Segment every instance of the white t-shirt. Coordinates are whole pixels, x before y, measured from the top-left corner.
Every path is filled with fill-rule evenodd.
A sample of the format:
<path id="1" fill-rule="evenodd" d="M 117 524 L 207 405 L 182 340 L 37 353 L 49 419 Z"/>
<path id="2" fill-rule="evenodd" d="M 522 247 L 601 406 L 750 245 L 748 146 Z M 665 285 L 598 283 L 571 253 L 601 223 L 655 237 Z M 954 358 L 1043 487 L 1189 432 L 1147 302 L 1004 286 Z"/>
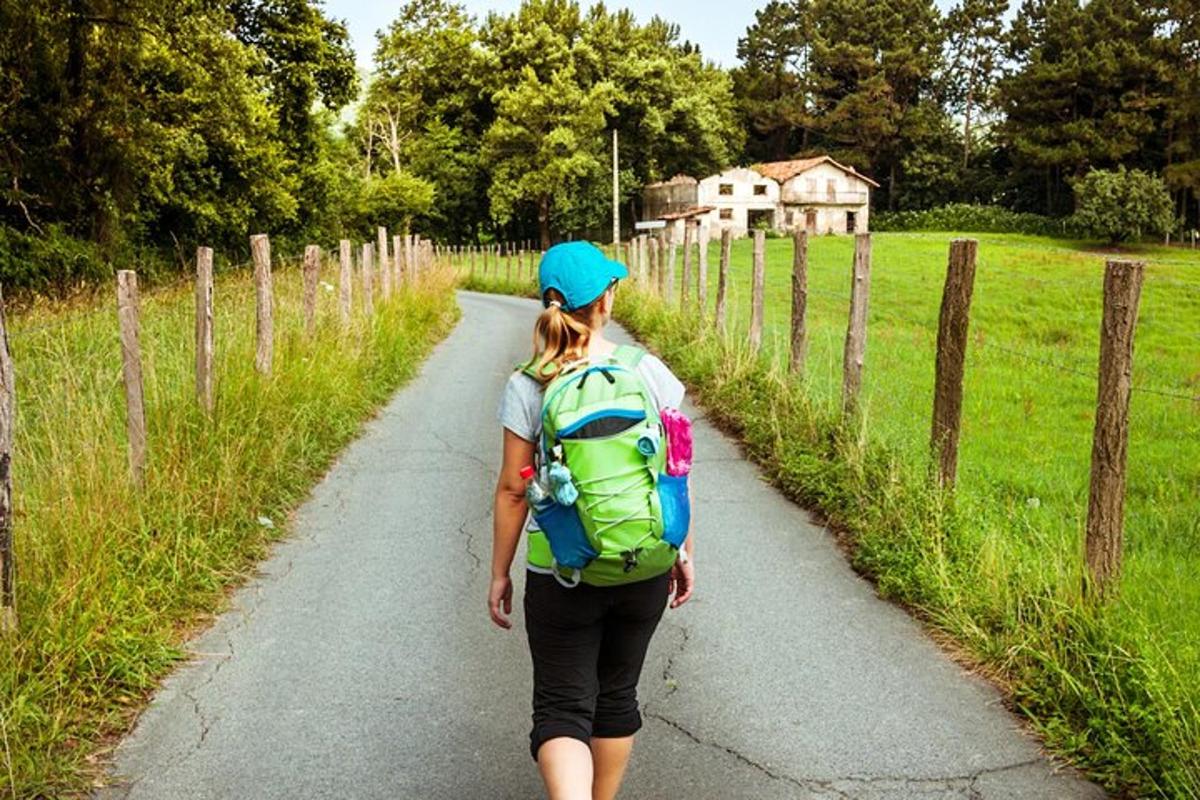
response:
<path id="1" fill-rule="evenodd" d="M 541 420 L 543 385 L 520 370 L 510 375 L 497 412 L 497 418 L 503 426 L 521 438 L 536 443 L 541 433 Z M 639 362 L 635 370 L 643 379 L 657 408 L 680 408 L 684 400 L 685 387 L 659 358 L 647 352 Z"/>

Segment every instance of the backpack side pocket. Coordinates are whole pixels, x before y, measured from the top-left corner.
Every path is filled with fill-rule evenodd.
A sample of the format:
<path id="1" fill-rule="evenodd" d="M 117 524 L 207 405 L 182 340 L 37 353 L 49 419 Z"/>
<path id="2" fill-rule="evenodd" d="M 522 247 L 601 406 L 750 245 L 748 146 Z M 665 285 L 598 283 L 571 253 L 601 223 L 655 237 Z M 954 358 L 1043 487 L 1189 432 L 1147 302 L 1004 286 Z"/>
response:
<path id="1" fill-rule="evenodd" d="M 598 556 L 588 539 L 578 512 L 574 505 L 567 506 L 552 502 L 546 509 L 533 509 L 533 517 L 538 527 L 546 536 L 556 563 L 565 568 L 582 570 Z"/>
<path id="2" fill-rule="evenodd" d="M 677 549 L 681 547 L 687 536 L 690 526 L 690 502 L 688 492 L 688 475 L 675 476 L 664 473 L 659 473 L 657 489 L 663 518 L 663 540 Z"/>

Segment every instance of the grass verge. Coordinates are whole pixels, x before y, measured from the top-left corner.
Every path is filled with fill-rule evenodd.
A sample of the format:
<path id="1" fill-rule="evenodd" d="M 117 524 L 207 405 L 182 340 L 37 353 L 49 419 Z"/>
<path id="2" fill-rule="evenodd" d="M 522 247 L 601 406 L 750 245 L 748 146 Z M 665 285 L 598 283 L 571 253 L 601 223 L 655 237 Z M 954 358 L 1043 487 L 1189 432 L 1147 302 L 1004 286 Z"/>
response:
<path id="1" fill-rule="evenodd" d="M 431 347 L 451 329 L 458 316 L 450 275 L 434 274 L 377 304 L 372 319 L 356 308 L 348 329 L 339 325 L 333 270 L 323 271 L 315 337 L 303 336 L 299 271 L 294 265 L 275 274 L 275 357 L 273 374 L 266 379 L 254 371 L 254 286 L 246 272 L 219 276 L 215 292 L 216 410 L 208 419 L 193 400 L 193 296 L 187 286 L 166 287 L 143 297 L 141 330 L 149 449 L 145 488 L 136 492 L 129 485 L 125 446 L 125 415 L 115 308 L 39 308 L 10 322 L 19 408 L 13 464 L 19 629 L 0 644 L 0 784 L 12 798 L 61 797 L 83 792 L 97 776 L 101 743 L 126 729 L 161 677 L 183 656 L 182 640 L 222 605 L 226 590 L 244 580 L 286 528 L 287 517 L 375 410 L 415 372 Z"/>

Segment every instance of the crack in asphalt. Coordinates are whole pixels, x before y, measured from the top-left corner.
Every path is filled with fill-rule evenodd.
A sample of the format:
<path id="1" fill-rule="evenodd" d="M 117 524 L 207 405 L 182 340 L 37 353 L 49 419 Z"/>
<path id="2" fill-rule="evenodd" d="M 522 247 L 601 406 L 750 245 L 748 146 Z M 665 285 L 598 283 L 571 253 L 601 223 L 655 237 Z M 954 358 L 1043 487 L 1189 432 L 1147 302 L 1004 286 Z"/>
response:
<path id="1" fill-rule="evenodd" d="M 722 751 L 744 765 L 761 773 L 773 780 L 788 783 L 808 792 L 832 793 L 833 796 L 847 800 L 853 800 L 852 797 L 826 781 L 801 779 L 774 770 L 768 766 L 752 759 L 734 748 L 702 738 L 680 723 L 659 713 L 647 711 L 646 715 L 658 720 L 681 733 L 695 743 Z"/>
<path id="2" fill-rule="evenodd" d="M 1041 761 L 1041 756 L 1002 766 L 982 769 L 966 775 L 938 776 L 849 775 L 826 779 L 798 777 L 776 770 L 721 742 L 703 738 L 682 723 L 656 710 L 678 690 L 678 680 L 674 673 L 677 659 L 682 656 L 691 640 L 690 628 L 680 625 L 671 625 L 681 636 L 667 659 L 662 671 L 662 678 L 665 688 L 664 694 L 645 705 L 645 715 L 658 720 L 679 732 L 695 743 L 723 751 L 742 764 L 763 774 L 773 780 L 789 783 L 808 792 L 850 800 L 855 797 L 845 785 L 868 786 L 876 784 L 893 783 L 911 786 L 939 787 L 949 791 L 963 792 L 964 800 L 982 800 L 982 795 L 977 785 L 979 779 L 985 775 L 1037 764 Z"/>
<path id="3" fill-rule="evenodd" d="M 695 743 L 722 751 L 744 765 L 761 773 L 774 780 L 789 783 L 806 791 L 828 794 L 847 800 L 854 800 L 854 796 L 843 787 L 847 784 L 858 786 L 893 783 L 911 786 L 938 787 L 951 791 L 965 792 L 964 800 L 982 800 L 982 795 L 977 785 L 980 778 L 987 775 L 1039 764 L 1043 760 L 1040 756 L 1001 766 L 981 769 L 965 775 L 941 776 L 848 775 L 822 779 L 793 776 L 776 770 L 721 742 L 703 738 L 682 723 L 659 712 L 650 710 L 648 705 L 644 715 L 658 720 L 682 734 Z M 669 672 L 664 668 L 664 676 Z"/>
<path id="4" fill-rule="evenodd" d="M 483 561 L 481 556 L 474 550 L 475 535 L 469 528 L 488 519 L 492 516 L 492 509 L 484 503 L 486 510 L 482 515 L 463 521 L 458 528 L 459 533 L 463 536 L 466 553 L 472 559 L 471 576 L 477 573 L 482 566 Z"/>
<path id="5" fill-rule="evenodd" d="M 666 700 L 678 690 L 678 681 L 673 674 L 676 659 L 683 654 L 690 640 L 690 631 L 686 626 L 678 625 L 672 625 L 672 627 L 682 635 L 673 652 L 668 656 L 662 671 L 662 679 L 667 692 L 657 701 L 661 702 Z"/>
<path id="6" fill-rule="evenodd" d="M 430 434 L 440 443 L 442 444 L 446 451 L 474 462 L 480 466 L 489 475 L 493 474 L 495 467 L 482 459 L 477 454 L 463 449 L 456 446 L 449 440 L 435 430 L 430 430 Z"/>

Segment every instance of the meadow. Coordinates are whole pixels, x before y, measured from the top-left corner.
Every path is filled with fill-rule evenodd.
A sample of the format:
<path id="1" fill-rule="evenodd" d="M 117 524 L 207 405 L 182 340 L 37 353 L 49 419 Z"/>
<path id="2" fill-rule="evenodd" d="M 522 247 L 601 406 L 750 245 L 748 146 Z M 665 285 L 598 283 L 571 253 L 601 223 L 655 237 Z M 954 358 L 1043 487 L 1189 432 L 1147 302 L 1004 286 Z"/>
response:
<path id="1" fill-rule="evenodd" d="M 189 283 L 163 287 L 143 294 L 141 335 L 148 430 L 148 459 L 144 489 L 132 489 L 126 458 L 125 411 L 115 304 L 107 293 L 91 301 L 68 304 L 38 303 L 9 318 L 10 344 L 17 377 L 18 411 L 13 460 L 19 629 L 0 643 L 0 797 L 61 797 L 82 791 L 101 774 L 105 742 L 124 730 L 160 678 L 183 656 L 185 637 L 221 608 L 225 591 L 243 580 L 288 525 L 289 514 L 370 416 L 416 369 L 433 344 L 448 332 L 457 318 L 450 277 L 433 273 L 383 302 L 376 288 L 376 314 L 370 319 L 361 310 L 361 283 L 355 278 L 355 314 L 348 329 L 340 326 L 336 304 L 336 266 L 325 265 L 318 294 L 318 328 L 311 340 L 303 334 L 300 269 L 289 262 L 275 272 L 275 361 L 270 378 L 254 371 L 254 284 L 246 270 L 219 272 L 215 288 L 216 404 L 211 418 L 200 411 L 194 395 L 193 294 Z"/>
<path id="2" fill-rule="evenodd" d="M 1200 797 L 1200 542 L 1200 251 L 1140 246 L 1113 255 L 1077 241 L 1002 234 L 977 234 L 979 251 L 966 366 L 958 483 L 952 497 L 931 485 L 929 448 L 937 324 L 951 233 L 878 233 L 874 235 L 862 422 L 847 428 L 840 415 L 842 349 L 846 333 L 853 241 L 848 236 L 810 239 L 807 368 L 802 378 L 788 375 L 792 240 L 767 239 L 764 353 L 756 358 L 745 344 L 750 310 L 752 243 L 735 240 L 729 275 L 727 336 L 718 336 L 712 327 L 720 244 L 710 245 L 708 306 L 703 317 L 628 283 L 619 293 L 617 316 L 685 378 L 710 416 L 736 435 L 780 488 L 824 517 L 848 544 L 854 566 L 875 580 L 881 594 L 903 603 L 924 619 L 953 652 L 1003 686 L 1013 708 L 1026 715 L 1047 744 L 1117 792 L 1131 796 Z M 1083 601 L 1083 544 L 1096 396 L 1104 261 L 1113 256 L 1147 261 L 1135 343 L 1123 576 L 1114 601 L 1099 607 Z M 474 288 L 526 293 L 529 283 L 475 276 Z M 680 253 L 676 261 L 677 294 L 683 266 Z"/>

